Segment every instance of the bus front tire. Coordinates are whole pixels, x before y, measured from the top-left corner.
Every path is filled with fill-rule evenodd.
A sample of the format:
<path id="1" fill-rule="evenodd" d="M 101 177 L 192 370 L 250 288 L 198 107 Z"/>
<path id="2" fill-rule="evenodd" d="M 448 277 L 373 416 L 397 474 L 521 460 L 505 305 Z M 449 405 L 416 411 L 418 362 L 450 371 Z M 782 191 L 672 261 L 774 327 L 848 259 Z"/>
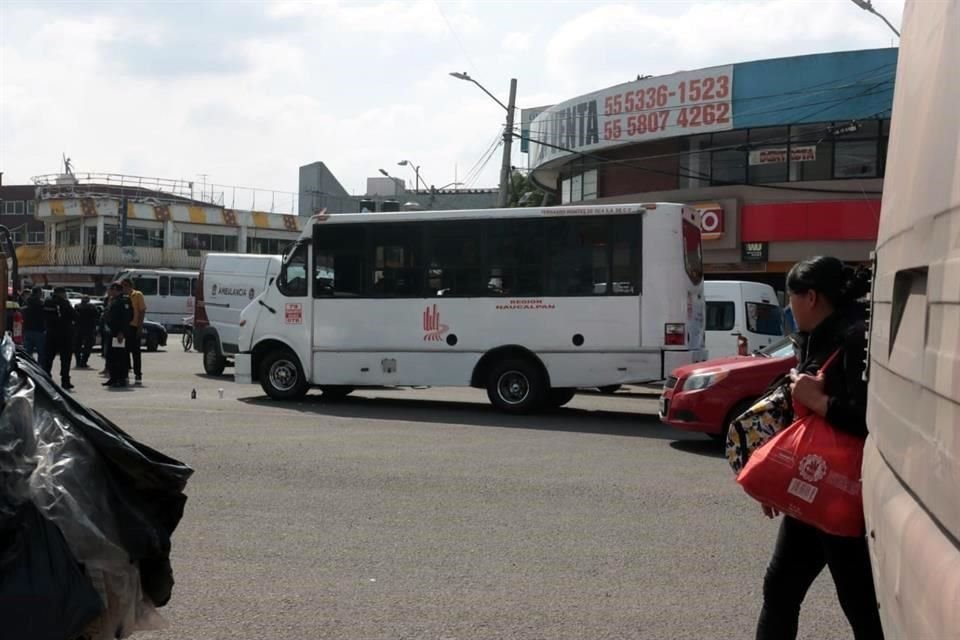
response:
<path id="1" fill-rule="evenodd" d="M 260 364 L 259 373 L 259 380 L 263 389 L 268 396 L 275 400 L 294 400 L 303 398 L 306 394 L 309 387 L 301 366 L 295 355 L 291 351 L 281 350 L 272 352 L 265 356 Z"/>
<path id="2" fill-rule="evenodd" d="M 540 409 L 548 399 L 548 390 L 544 374 L 533 362 L 521 359 L 507 359 L 496 364 L 490 371 L 487 384 L 487 392 L 490 402 L 499 410 L 510 413 L 529 413 Z"/>

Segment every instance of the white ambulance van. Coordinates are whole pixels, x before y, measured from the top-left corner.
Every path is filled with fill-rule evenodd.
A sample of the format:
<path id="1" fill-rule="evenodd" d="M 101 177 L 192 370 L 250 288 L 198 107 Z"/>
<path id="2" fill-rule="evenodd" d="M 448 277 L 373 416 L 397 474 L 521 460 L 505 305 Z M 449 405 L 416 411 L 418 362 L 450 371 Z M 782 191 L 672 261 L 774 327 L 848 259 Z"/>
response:
<path id="1" fill-rule="evenodd" d="M 210 375 L 220 375 L 230 362 L 229 358 L 237 352 L 240 313 L 258 295 L 263 292 L 281 268 L 281 257 L 277 255 L 262 255 L 227 253 L 209 253 L 204 256 L 201 266 L 193 324 L 194 345 L 203 355 L 203 364 L 205 372 Z"/>

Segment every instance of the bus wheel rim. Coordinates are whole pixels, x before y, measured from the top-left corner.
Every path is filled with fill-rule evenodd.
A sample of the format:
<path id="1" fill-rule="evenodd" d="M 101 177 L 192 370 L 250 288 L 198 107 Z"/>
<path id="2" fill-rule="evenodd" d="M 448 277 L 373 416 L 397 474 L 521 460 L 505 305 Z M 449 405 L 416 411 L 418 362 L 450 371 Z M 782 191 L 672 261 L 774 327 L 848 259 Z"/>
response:
<path id="1" fill-rule="evenodd" d="M 530 384 L 526 375 L 519 371 L 506 371 L 498 378 L 497 389 L 498 395 L 503 402 L 512 405 L 516 405 L 521 403 L 529 396 L 530 390 Z"/>
<path id="2" fill-rule="evenodd" d="M 272 364 L 269 372 L 270 384 L 280 391 L 284 392 L 289 391 L 294 388 L 297 382 L 297 372 L 295 364 L 288 360 L 280 360 Z"/>

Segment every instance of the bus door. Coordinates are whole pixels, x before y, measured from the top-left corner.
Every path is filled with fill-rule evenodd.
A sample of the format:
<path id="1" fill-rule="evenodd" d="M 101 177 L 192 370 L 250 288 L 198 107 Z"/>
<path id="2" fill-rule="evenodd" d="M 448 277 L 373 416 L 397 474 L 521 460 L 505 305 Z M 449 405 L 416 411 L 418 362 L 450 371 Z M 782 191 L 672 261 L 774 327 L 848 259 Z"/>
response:
<path id="1" fill-rule="evenodd" d="M 310 289 L 309 253 L 311 242 L 307 240 L 300 240 L 283 258 L 283 263 L 275 284 L 273 295 L 264 296 L 263 302 L 267 309 L 261 310 L 261 318 L 264 313 L 273 317 L 272 327 L 276 327 L 276 336 L 290 346 L 299 358 L 303 370 L 308 380 L 312 379 L 313 333 L 313 307 Z"/>

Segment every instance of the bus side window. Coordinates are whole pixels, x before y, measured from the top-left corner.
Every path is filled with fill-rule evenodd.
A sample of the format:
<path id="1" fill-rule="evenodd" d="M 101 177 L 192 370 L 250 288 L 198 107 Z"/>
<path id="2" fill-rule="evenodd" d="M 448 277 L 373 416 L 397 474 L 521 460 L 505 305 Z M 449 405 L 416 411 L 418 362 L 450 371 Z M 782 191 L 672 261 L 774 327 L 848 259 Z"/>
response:
<path id="1" fill-rule="evenodd" d="M 164 296 L 169 295 L 169 276 L 160 276 L 159 281 L 159 295 Z"/>
<path id="2" fill-rule="evenodd" d="M 134 279 L 134 288 L 146 296 L 152 296 L 157 295 L 158 289 L 158 279 L 155 277 L 138 277 Z"/>
<path id="3" fill-rule="evenodd" d="M 190 279 L 187 277 L 175 277 L 171 277 L 171 285 L 170 290 L 172 296 L 181 297 L 188 297 L 190 290 Z"/>
<path id="4" fill-rule="evenodd" d="M 286 256 L 278 280 L 278 290 L 287 297 L 301 297 L 307 295 L 307 258 L 308 244 L 304 243 L 297 246 L 292 253 Z"/>

